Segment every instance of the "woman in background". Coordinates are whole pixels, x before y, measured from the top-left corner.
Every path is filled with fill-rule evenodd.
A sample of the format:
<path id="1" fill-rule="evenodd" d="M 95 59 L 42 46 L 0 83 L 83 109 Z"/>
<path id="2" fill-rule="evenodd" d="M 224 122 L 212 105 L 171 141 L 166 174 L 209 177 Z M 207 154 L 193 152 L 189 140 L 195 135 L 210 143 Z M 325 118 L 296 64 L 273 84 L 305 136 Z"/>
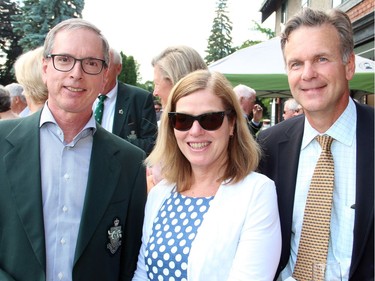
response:
<path id="1" fill-rule="evenodd" d="M 43 47 L 39 47 L 21 55 L 17 60 L 14 66 L 16 78 L 19 84 L 23 86 L 24 90 L 24 94 L 31 114 L 41 109 L 46 101 L 48 97 L 48 92 L 45 84 L 42 79 L 42 69 Z"/>
<path id="2" fill-rule="evenodd" d="M 169 47 L 164 50 L 152 60 L 152 65 L 154 69 L 154 95 L 160 98 L 163 107 L 165 106 L 172 88 L 179 80 L 188 74 L 196 70 L 203 69 L 207 69 L 207 65 L 196 50 L 188 46 L 181 45 L 179 46 L 173 46 Z"/>
<path id="3" fill-rule="evenodd" d="M 153 95 L 160 98 L 162 106 L 160 117 L 166 104 L 172 88 L 179 80 L 188 74 L 196 70 L 203 69 L 207 69 L 207 65 L 197 51 L 189 46 L 181 45 L 177 46 L 172 46 L 165 49 L 151 61 L 154 69 L 154 90 Z M 161 180 L 160 169 L 157 164 L 147 168 L 147 188 L 149 190 L 157 183 Z M 161 123 L 158 120 L 158 125 Z"/>

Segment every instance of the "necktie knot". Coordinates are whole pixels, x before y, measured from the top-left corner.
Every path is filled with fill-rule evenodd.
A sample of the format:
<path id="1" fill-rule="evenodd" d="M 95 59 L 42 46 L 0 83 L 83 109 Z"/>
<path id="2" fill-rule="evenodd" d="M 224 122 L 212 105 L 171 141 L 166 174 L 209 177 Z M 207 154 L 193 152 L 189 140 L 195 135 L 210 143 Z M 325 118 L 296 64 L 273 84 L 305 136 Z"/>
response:
<path id="1" fill-rule="evenodd" d="M 99 95 L 98 98 L 100 102 L 104 102 L 107 97 L 107 95 Z"/>
<path id="2" fill-rule="evenodd" d="M 331 147 L 331 145 L 334 139 L 331 137 L 327 135 L 320 135 L 316 137 L 316 138 L 322 148 L 322 150 L 326 151 L 330 151 Z"/>
<path id="3" fill-rule="evenodd" d="M 99 95 L 98 97 L 99 101 L 96 107 L 94 114 L 94 116 L 96 120 L 99 124 L 101 124 L 103 115 L 104 105 L 104 101 L 107 97 L 107 95 Z"/>

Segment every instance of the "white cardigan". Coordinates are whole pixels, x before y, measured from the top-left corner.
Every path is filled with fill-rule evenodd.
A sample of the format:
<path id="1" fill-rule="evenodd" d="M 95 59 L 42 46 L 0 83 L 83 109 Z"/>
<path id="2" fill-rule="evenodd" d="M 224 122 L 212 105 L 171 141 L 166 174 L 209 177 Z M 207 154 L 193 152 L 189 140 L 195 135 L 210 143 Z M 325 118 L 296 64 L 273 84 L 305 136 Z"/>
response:
<path id="1" fill-rule="evenodd" d="M 194 240 L 192 244 L 188 260 L 187 276 L 189 281 L 210 281 L 241 280 L 257 281 L 264 280 L 273 280 L 279 262 L 281 251 L 281 233 L 276 192 L 274 182 L 265 176 L 252 171 L 241 183 L 227 185 L 222 184 L 214 197 Z M 133 281 L 148 280 L 145 266 L 144 253 L 151 234 L 154 220 L 163 203 L 175 185 L 169 184 L 163 180 L 150 191 L 146 205 L 143 229 L 142 245 L 140 251 L 136 270 Z"/>

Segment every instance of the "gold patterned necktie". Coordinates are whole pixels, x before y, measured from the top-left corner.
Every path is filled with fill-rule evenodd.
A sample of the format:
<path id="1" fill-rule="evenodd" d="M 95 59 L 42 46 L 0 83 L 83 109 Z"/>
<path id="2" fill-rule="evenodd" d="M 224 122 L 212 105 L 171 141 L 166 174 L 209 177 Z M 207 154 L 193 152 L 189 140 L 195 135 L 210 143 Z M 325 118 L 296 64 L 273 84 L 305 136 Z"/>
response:
<path id="1" fill-rule="evenodd" d="M 94 116 L 96 120 L 99 124 L 101 124 L 103 115 L 104 106 L 104 102 L 107 97 L 106 95 L 99 95 L 98 97 L 99 101 L 96 107 L 94 114 Z"/>
<path id="2" fill-rule="evenodd" d="M 309 190 L 306 203 L 298 252 L 296 264 L 294 269 L 293 278 L 299 281 L 308 281 L 312 280 L 312 264 L 315 262 L 326 262 L 327 257 L 330 229 L 330 225 L 332 202 L 334 179 L 334 164 L 332 154 L 330 149 L 333 141 L 332 137 L 325 135 L 316 137 L 322 148 L 322 150 L 314 171 Z"/>

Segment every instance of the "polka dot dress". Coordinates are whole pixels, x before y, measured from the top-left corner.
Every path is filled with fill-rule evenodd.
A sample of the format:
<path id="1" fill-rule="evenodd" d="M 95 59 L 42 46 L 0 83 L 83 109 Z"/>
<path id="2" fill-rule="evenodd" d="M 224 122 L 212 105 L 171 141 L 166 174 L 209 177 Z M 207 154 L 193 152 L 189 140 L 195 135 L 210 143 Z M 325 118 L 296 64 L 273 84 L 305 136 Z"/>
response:
<path id="1" fill-rule="evenodd" d="M 145 255 L 145 261 L 147 273 L 149 280 L 157 280 L 180 281 L 187 280 L 187 266 L 188 258 L 192 242 L 196 235 L 198 229 L 202 222 L 204 214 L 207 212 L 211 201 L 214 197 L 202 197 L 196 198 L 184 196 L 176 192 L 172 192 L 170 196 L 165 201 L 156 218 L 153 225 L 153 230 L 147 245 Z"/>

